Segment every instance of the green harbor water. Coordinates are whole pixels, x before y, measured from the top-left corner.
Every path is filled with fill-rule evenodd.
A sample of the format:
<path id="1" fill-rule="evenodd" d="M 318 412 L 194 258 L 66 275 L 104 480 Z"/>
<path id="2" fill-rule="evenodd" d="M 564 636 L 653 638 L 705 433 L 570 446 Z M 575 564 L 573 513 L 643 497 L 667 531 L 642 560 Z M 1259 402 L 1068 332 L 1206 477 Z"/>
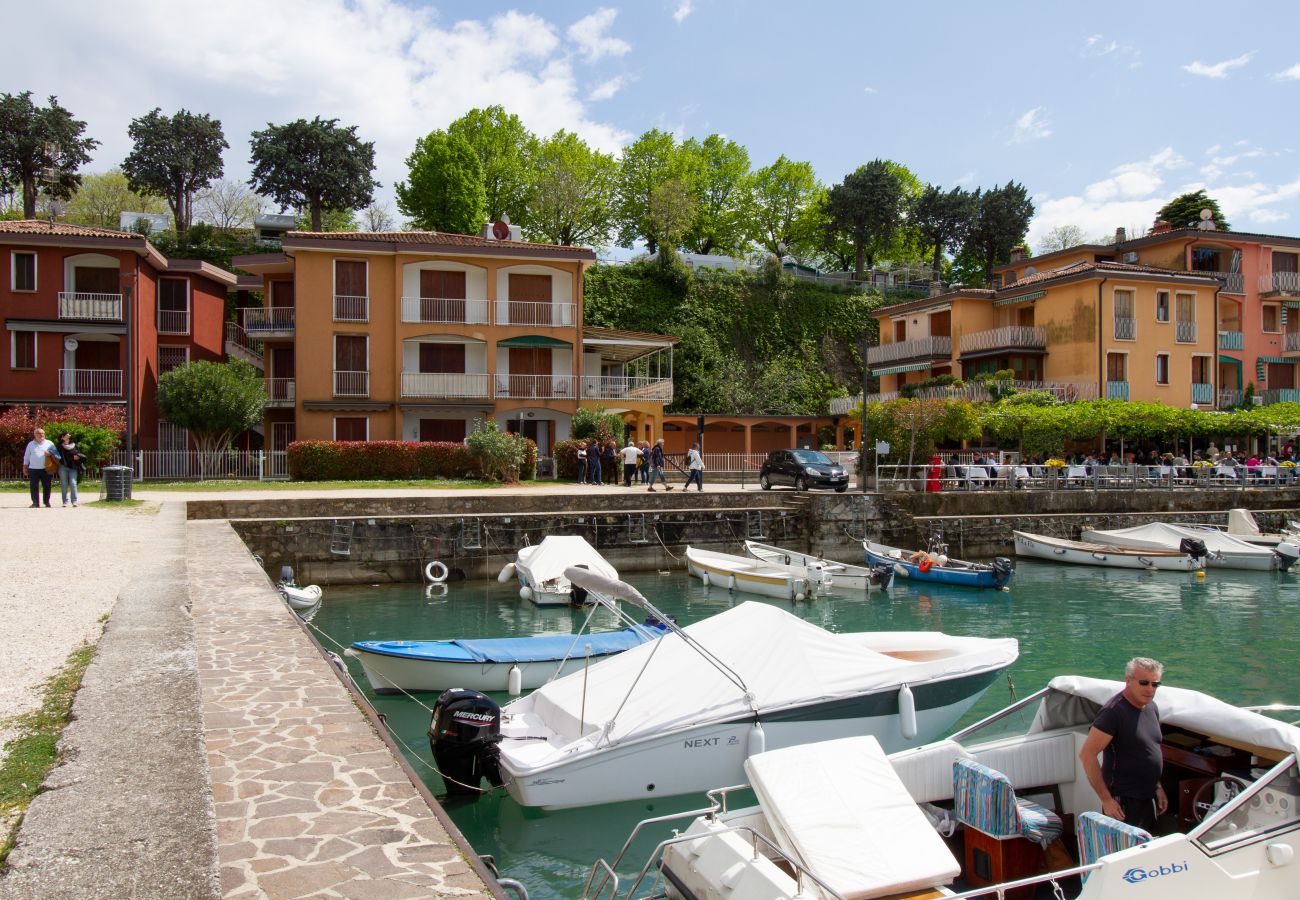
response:
<path id="1" fill-rule="evenodd" d="M 1300 607 L 1300 576 L 1213 569 L 1202 579 L 1178 573 L 1148 573 L 1018 561 L 1010 592 L 978 591 L 903 583 L 884 593 L 835 595 L 809 603 L 779 604 L 831 631 L 939 630 L 954 634 L 1018 638 L 1021 656 L 1009 672 L 1017 694 L 1024 697 L 1059 673 L 1120 678 L 1124 663 L 1134 655 L 1152 656 L 1166 663 L 1165 682 L 1205 691 L 1236 704 L 1300 703 L 1300 666 L 1296 666 Z M 448 801 L 444 807 L 478 852 L 495 856 L 502 875 L 523 881 L 533 900 L 577 897 L 596 858 L 612 859 L 638 820 L 706 805 L 702 796 L 674 797 L 550 813 L 521 808 L 502 791 L 470 802 Z M 587 613 L 566 609 L 540 609 L 518 597 L 516 583 L 460 582 L 430 591 L 421 585 L 329 588 L 312 624 L 340 644 L 369 639 L 443 639 L 568 633 L 577 629 Z M 669 573 L 631 573 L 624 578 L 684 626 L 743 601 L 778 602 L 703 586 L 680 569 Z M 350 668 L 435 796 L 444 794 L 441 780 L 432 770 L 426 731 L 435 694 L 378 697 L 371 693 L 359 665 L 349 660 Z M 620 876 L 634 875 L 672 825 L 658 825 L 638 842 L 620 867 Z M 1003 680 L 991 687 L 965 721 L 975 720 L 1006 705 L 1011 689 Z M 601 612 L 598 628 L 616 627 L 611 614 Z"/>

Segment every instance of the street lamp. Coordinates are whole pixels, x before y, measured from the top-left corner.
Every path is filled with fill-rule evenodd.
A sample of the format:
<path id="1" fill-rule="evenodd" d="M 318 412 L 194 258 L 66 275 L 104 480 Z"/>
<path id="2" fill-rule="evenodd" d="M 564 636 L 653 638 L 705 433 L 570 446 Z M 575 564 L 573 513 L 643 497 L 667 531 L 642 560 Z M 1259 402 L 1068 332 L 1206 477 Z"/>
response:
<path id="1" fill-rule="evenodd" d="M 134 404 L 133 399 L 134 377 L 134 343 L 133 338 L 134 324 L 131 308 L 134 283 L 134 273 L 120 274 L 120 287 L 122 298 L 122 311 L 126 327 L 125 344 L 125 375 L 126 381 L 124 393 L 126 430 L 125 437 L 125 448 L 128 465 L 135 469 L 132 461 L 134 424 L 133 419 Z"/>

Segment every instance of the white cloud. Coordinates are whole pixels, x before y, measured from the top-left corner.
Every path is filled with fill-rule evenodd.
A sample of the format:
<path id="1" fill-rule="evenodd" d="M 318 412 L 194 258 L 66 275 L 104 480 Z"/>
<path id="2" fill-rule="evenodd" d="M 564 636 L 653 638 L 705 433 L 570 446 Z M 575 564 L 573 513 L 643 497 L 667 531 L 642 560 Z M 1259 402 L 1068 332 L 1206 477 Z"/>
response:
<path id="1" fill-rule="evenodd" d="M 1195 75 L 1218 79 L 1226 78 L 1229 70 L 1241 67 L 1247 64 L 1255 54 L 1255 51 L 1250 51 L 1238 57 L 1212 64 L 1208 64 L 1198 61 L 1182 66 L 1183 70 Z"/>
<path id="2" fill-rule="evenodd" d="M 1141 53 L 1136 47 L 1126 44 L 1122 44 L 1113 39 L 1108 39 L 1102 34 L 1098 33 L 1084 37 L 1084 47 L 1080 55 L 1085 58 L 1113 57 L 1117 60 L 1127 61 L 1130 68 L 1137 68 L 1141 66 Z"/>
<path id="3" fill-rule="evenodd" d="M 1271 77 L 1280 80 L 1300 80 L 1300 62 L 1288 68 L 1276 73 Z"/>
<path id="4" fill-rule="evenodd" d="M 1040 106 L 1027 111 L 1016 120 L 1014 131 L 1009 143 L 1020 143 L 1032 140 L 1045 139 L 1051 135 L 1050 124 L 1042 114 L 1045 107 Z"/>
<path id="5" fill-rule="evenodd" d="M 864 89 L 864 93 L 871 94 L 877 94 L 879 89 L 867 85 Z"/>
<path id="6" fill-rule="evenodd" d="M 596 102 L 610 99 L 620 90 L 625 86 L 628 80 L 626 76 L 620 75 L 607 80 L 599 84 L 589 93 L 587 98 L 589 101 Z"/>
<path id="7" fill-rule="evenodd" d="M 974 184 L 975 180 L 975 172 L 972 170 L 967 170 L 953 181 L 956 186 L 964 186 Z"/>
<path id="8" fill-rule="evenodd" d="M 679 0 L 675 9 L 672 15 L 673 19 L 679 24 L 694 12 L 694 4 L 693 0 Z"/>
<path id="9" fill-rule="evenodd" d="M 617 10 L 610 8 L 602 8 L 571 25 L 567 31 L 567 36 L 575 43 L 587 62 L 594 62 L 606 56 L 622 56 L 631 51 L 631 45 L 627 41 L 608 35 L 607 31 L 612 27 L 617 16 Z"/>

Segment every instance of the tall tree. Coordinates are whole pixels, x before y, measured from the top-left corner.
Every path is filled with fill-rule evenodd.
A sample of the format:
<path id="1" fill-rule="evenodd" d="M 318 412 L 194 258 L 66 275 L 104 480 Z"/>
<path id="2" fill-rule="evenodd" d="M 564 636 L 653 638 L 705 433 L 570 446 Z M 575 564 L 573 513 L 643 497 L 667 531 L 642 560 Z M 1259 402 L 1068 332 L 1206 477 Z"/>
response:
<path id="1" fill-rule="evenodd" d="M 657 237 L 658 243 L 657 251 L 662 262 L 666 262 L 679 245 L 697 215 L 696 202 L 687 183 L 682 178 L 673 178 L 655 187 L 651 194 L 647 205 L 646 222 L 648 230 Z"/>
<path id="2" fill-rule="evenodd" d="M 750 194 L 749 238 L 775 256 L 782 256 L 788 253 L 801 257 L 811 250 L 815 237 L 812 227 L 821 189 L 817 183 L 812 165 L 804 161 L 792 161 L 782 155 L 770 165 L 759 169 L 753 175 Z"/>
<path id="3" fill-rule="evenodd" d="M 358 140 L 356 126 L 340 127 L 337 119 L 323 120 L 318 116 L 311 121 L 301 119 L 279 126 L 268 123 L 266 130 L 253 132 L 250 143 L 253 169 L 249 184 L 257 191 L 273 199 L 282 206 L 310 210 L 313 230 L 320 230 L 324 210 L 359 210 L 372 203 L 374 190 L 382 185 L 371 177 L 374 169 L 374 143 Z"/>
<path id="4" fill-rule="evenodd" d="M 686 184 L 691 160 L 685 159 L 671 133 L 652 129 L 625 148 L 620 162 L 618 200 L 615 219 L 618 229 L 618 244 L 628 248 L 638 239 L 643 240 L 651 254 L 656 254 L 661 238 L 649 220 L 650 200 L 655 190 L 668 181 L 676 179 Z"/>
<path id="5" fill-rule="evenodd" d="M 614 157 L 591 148 L 575 134 L 562 130 L 540 143 L 536 157 L 536 178 L 529 218 L 532 234 L 536 239 L 564 245 L 585 244 L 599 246 L 607 244 L 610 236 L 618 178 L 618 164 Z"/>
<path id="6" fill-rule="evenodd" d="M 210 185 L 195 196 L 196 213 L 199 219 L 221 229 L 247 229 L 253 227 L 256 219 L 267 206 L 266 200 L 253 192 L 242 182 L 222 179 Z"/>
<path id="7" fill-rule="evenodd" d="M 923 247 L 931 256 L 932 280 L 939 280 L 944 251 L 955 252 L 964 240 L 973 222 L 977 207 L 975 195 L 957 186 L 946 192 L 934 185 L 926 185 L 921 194 L 911 202 L 910 217 L 911 227 L 916 230 Z"/>
<path id="8" fill-rule="evenodd" d="M 205 475 L 217 465 L 234 436 L 261 423 L 267 400 L 266 389 L 261 373 L 246 361 L 236 359 L 226 363 L 199 361 L 170 370 L 158 379 L 157 402 L 160 413 L 166 420 L 189 431 L 198 446 L 201 472 Z"/>
<path id="9" fill-rule="evenodd" d="M 1043 236 L 1039 246 L 1039 252 L 1045 254 L 1071 248 L 1087 242 L 1087 238 L 1082 228 L 1073 224 L 1063 224 L 1054 227 Z"/>
<path id="10" fill-rule="evenodd" d="M 482 167 L 478 155 L 465 139 L 442 131 L 434 131 L 417 142 L 416 149 L 406 160 L 409 171 L 408 181 L 396 184 L 397 203 L 402 213 L 410 218 L 416 228 L 467 234 L 478 233 L 486 217 L 486 201 Z"/>
<path id="11" fill-rule="evenodd" d="M 141 195 L 132 191 L 125 175 L 117 168 L 104 173 L 92 173 L 84 176 L 79 187 L 68 201 L 62 219 L 70 223 L 112 229 L 121 228 L 121 212 L 164 214 L 167 209 L 165 202 L 158 196 L 147 194 Z"/>
<path id="12" fill-rule="evenodd" d="M 1232 229 L 1223 214 L 1217 201 L 1202 190 L 1183 194 L 1173 199 L 1157 212 L 1155 221 L 1166 220 L 1175 228 L 1198 227 L 1201 221 L 1200 214 L 1201 210 L 1208 209 L 1212 211 L 1212 219 L 1217 230 L 1228 231 Z"/>
<path id="13" fill-rule="evenodd" d="M 714 133 L 701 142 L 690 138 L 682 144 L 682 152 L 695 159 L 692 169 L 696 176 L 693 188 L 696 210 L 695 221 L 684 237 L 684 244 L 691 251 L 703 254 L 718 253 L 729 255 L 741 255 L 747 242 L 750 177 L 750 160 L 745 147 Z"/>
<path id="14" fill-rule="evenodd" d="M 123 162 L 122 168 L 133 191 L 163 195 L 171 209 L 177 233 L 183 235 L 192 223 L 194 195 L 220 177 L 223 171 L 222 151 L 228 148 L 220 123 L 206 114 L 195 114 L 182 109 L 169 118 L 157 108 L 132 121 L 127 130 L 135 146 Z"/>
<path id="15" fill-rule="evenodd" d="M 76 170 L 90 161 L 90 152 L 100 144 L 97 140 L 82 137 L 87 123 L 76 119 L 50 95 L 47 108 L 33 105 L 31 91 L 18 94 L 0 94 L 0 191 L 22 191 L 24 217 L 30 219 L 36 216 L 37 196 L 43 188 L 53 200 L 68 200 L 82 181 Z"/>
<path id="16" fill-rule="evenodd" d="M 385 201 L 383 202 L 373 202 L 362 211 L 361 216 L 363 229 L 372 232 L 385 232 L 392 231 L 396 225 L 396 220 L 390 205 Z"/>
<path id="17" fill-rule="evenodd" d="M 1023 186 L 1012 180 L 1003 187 L 995 187 L 979 194 L 977 215 L 961 251 L 972 266 L 977 266 L 985 285 L 991 280 L 993 268 L 1008 261 L 1012 249 L 1023 242 L 1034 212 L 1034 206 Z"/>
<path id="18" fill-rule="evenodd" d="M 853 243 L 855 254 L 854 278 L 862 279 L 866 265 L 874 263 L 874 256 L 891 243 L 902 220 L 903 208 L 903 181 L 885 160 L 877 159 L 860 167 L 830 189 L 827 200 L 827 207 L 831 228 L 847 237 Z"/>
<path id="19" fill-rule="evenodd" d="M 463 139 L 478 156 L 482 170 L 487 220 L 494 221 L 507 214 L 515 223 L 527 228 L 531 225 L 527 218 L 534 176 L 533 159 L 537 149 L 537 139 L 524 125 L 517 115 L 507 113 L 501 105 L 473 109 L 447 126 L 447 133 Z M 476 223 L 472 230 L 477 231 L 483 223 Z"/>

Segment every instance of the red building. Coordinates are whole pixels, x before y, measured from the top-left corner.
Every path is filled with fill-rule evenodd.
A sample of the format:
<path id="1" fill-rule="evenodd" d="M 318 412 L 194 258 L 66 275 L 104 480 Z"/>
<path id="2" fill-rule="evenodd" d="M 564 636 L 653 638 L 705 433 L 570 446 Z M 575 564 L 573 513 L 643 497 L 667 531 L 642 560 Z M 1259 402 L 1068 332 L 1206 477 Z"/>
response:
<path id="1" fill-rule="evenodd" d="M 0 221 L 0 304 L 4 317 L 4 343 L 9 363 L 0 368 L 0 406 L 22 404 L 56 407 L 85 404 L 124 404 L 131 398 L 130 417 L 134 446 L 143 449 L 184 449 L 185 435 L 159 419 L 156 404 L 157 379 L 164 371 L 191 361 L 221 359 L 227 290 L 236 283 L 234 275 L 200 260 L 167 260 L 142 236 L 133 233 L 35 220 Z"/>

